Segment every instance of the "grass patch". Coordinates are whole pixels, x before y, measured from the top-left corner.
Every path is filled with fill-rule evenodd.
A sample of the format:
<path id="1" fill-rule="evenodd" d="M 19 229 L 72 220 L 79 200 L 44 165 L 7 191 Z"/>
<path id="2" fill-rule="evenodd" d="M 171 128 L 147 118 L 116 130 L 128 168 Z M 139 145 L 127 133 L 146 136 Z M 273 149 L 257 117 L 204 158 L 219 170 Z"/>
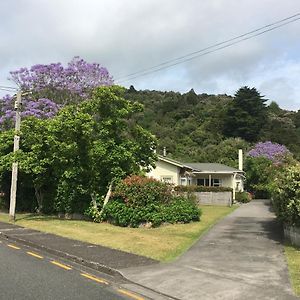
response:
<path id="1" fill-rule="evenodd" d="M 285 248 L 285 252 L 288 264 L 289 271 L 293 288 L 296 295 L 300 297 L 300 249 L 290 245 L 286 245 Z"/>
<path id="2" fill-rule="evenodd" d="M 201 206 L 202 212 L 201 221 L 187 224 L 182 224 L 168 225 L 150 229 L 142 228 L 124 228 L 105 223 L 95 223 L 86 221 L 62 220 L 54 216 L 38 216 L 30 214 L 17 214 L 16 220 L 16 224 L 22 226 L 70 238 L 121 250 L 145 256 L 166 262 L 174 259 L 184 252 L 206 231 L 219 220 L 237 208 L 235 207 Z M 4 222 L 8 222 L 8 215 L 0 212 L 0 221 Z"/>

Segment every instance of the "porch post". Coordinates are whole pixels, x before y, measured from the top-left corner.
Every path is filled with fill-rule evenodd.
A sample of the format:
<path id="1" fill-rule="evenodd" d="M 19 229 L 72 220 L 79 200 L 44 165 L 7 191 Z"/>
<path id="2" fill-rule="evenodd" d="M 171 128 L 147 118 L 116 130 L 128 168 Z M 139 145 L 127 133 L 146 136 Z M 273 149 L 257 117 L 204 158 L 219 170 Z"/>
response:
<path id="1" fill-rule="evenodd" d="M 209 174 L 209 187 L 211 187 L 211 174 Z"/>

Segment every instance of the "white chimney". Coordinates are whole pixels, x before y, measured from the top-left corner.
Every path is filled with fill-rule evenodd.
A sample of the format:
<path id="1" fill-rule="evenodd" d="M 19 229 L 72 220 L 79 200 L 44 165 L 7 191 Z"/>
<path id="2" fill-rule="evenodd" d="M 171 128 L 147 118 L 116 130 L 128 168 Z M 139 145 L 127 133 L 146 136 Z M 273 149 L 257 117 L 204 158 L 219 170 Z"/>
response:
<path id="1" fill-rule="evenodd" d="M 239 166 L 239 170 L 241 170 L 242 172 L 243 168 L 243 150 L 241 149 L 239 149 L 238 156 Z"/>

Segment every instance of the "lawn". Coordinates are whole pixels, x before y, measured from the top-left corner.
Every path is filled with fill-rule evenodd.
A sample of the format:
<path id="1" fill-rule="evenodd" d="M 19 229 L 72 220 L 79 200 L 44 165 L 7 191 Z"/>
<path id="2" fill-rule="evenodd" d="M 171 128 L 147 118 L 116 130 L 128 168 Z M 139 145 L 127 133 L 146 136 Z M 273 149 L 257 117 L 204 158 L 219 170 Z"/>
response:
<path id="1" fill-rule="evenodd" d="M 53 216 L 39 216 L 27 214 L 17 214 L 16 220 L 16 224 L 22 226 L 70 238 L 101 245 L 145 256 L 153 258 L 164 262 L 173 260 L 188 249 L 197 239 L 213 225 L 222 218 L 237 208 L 235 207 L 201 206 L 202 212 L 201 221 L 187 224 L 166 225 L 161 227 L 148 229 L 144 228 L 127 228 L 119 227 L 105 223 L 95 223 L 86 221 L 64 220 L 59 219 Z M 0 221 L 8 222 L 8 215 L 0 212 Z"/>
<path id="2" fill-rule="evenodd" d="M 289 270 L 290 275 L 293 288 L 296 295 L 300 296 L 300 248 L 297 248 L 289 245 L 285 245 L 285 252 L 288 264 Z"/>

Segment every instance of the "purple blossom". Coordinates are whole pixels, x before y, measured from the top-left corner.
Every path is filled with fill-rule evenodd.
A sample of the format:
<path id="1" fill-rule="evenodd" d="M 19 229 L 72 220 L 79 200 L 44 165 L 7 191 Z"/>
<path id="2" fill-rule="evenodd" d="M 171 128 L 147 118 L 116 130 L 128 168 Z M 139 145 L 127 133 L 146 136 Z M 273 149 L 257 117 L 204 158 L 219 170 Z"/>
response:
<path id="1" fill-rule="evenodd" d="M 113 80 L 106 68 L 103 67 L 96 63 L 89 63 L 78 57 L 74 57 L 65 68 L 61 63 L 52 63 L 47 65 L 39 64 L 33 66 L 29 69 L 25 68 L 10 72 L 10 79 L 18 85 L 21 89 L 33 91 L 38 93 L 46 90 L 52 95 L 51 100 L 65 104 L 71 102 L 74 96 L 84 99 L 87 99 L 94 88 L 101 86 L 113 85 Z M 64 99 L 54 99 L 56 95 L 62 95 L 58 92 L 64 91 Z"/>
<path id="2" fill-rule="evenodd" d="M 265 142 L 261 142 L 256 144 L 254 148 L 248 152 L 248 155 L 252 157 L 266 157 L 266 158 L 271 160 L 274 162 L 280 162 L 286 155 L 290 153 L 288 149 L 283 145 L 278 144 L 276 143 L 272 143 L 271 141 L 267 141 Z"/>
<path id="3" fill-rule="evenodd" d="M 23 99 L 22 101 L 21 118 L 32 116 L 39 118 L 51 118 L 55 116 L 60 109 L 60 105 L 48 99 L 42 98 L 35 101 L 28 99 Z M 11 96 L 6 96 L 1 99 L 0 106 L 0 125 L 2 129 L 6 129 L 13 126 L 13 121 L 15 118 L 15 112 L 13 109 L 14 104 L 14 100 Z"/>
<path id="4" fill-rule="evenodd" d="M 25 68 L 10 72 L 10 80 L 14 81 L 23 91 L 33 91 L 32 98 L 22 99 L 22 108 L 21 117 L 33 116 L 39 118 L 50 118 L 54 117 L 60 108 L 65 105 L 71 103 L 77 103 L 90 97 L 93 90 L 97 87 L 111 85 L 113 84 L 113 80 L 106 68 L 103 67 L 96 63 L 89 63 L 78 57 L 74 57 L 65 68 L 61 63 L 52 63 L 47 65 L 39 64 L 33 66 L 29 69 Z M 4 129 L 11 127 L 15 117 L 14 104 L 14 99 L 9 95 L 5 95 L 0 101 L 0 126 Z"/>

